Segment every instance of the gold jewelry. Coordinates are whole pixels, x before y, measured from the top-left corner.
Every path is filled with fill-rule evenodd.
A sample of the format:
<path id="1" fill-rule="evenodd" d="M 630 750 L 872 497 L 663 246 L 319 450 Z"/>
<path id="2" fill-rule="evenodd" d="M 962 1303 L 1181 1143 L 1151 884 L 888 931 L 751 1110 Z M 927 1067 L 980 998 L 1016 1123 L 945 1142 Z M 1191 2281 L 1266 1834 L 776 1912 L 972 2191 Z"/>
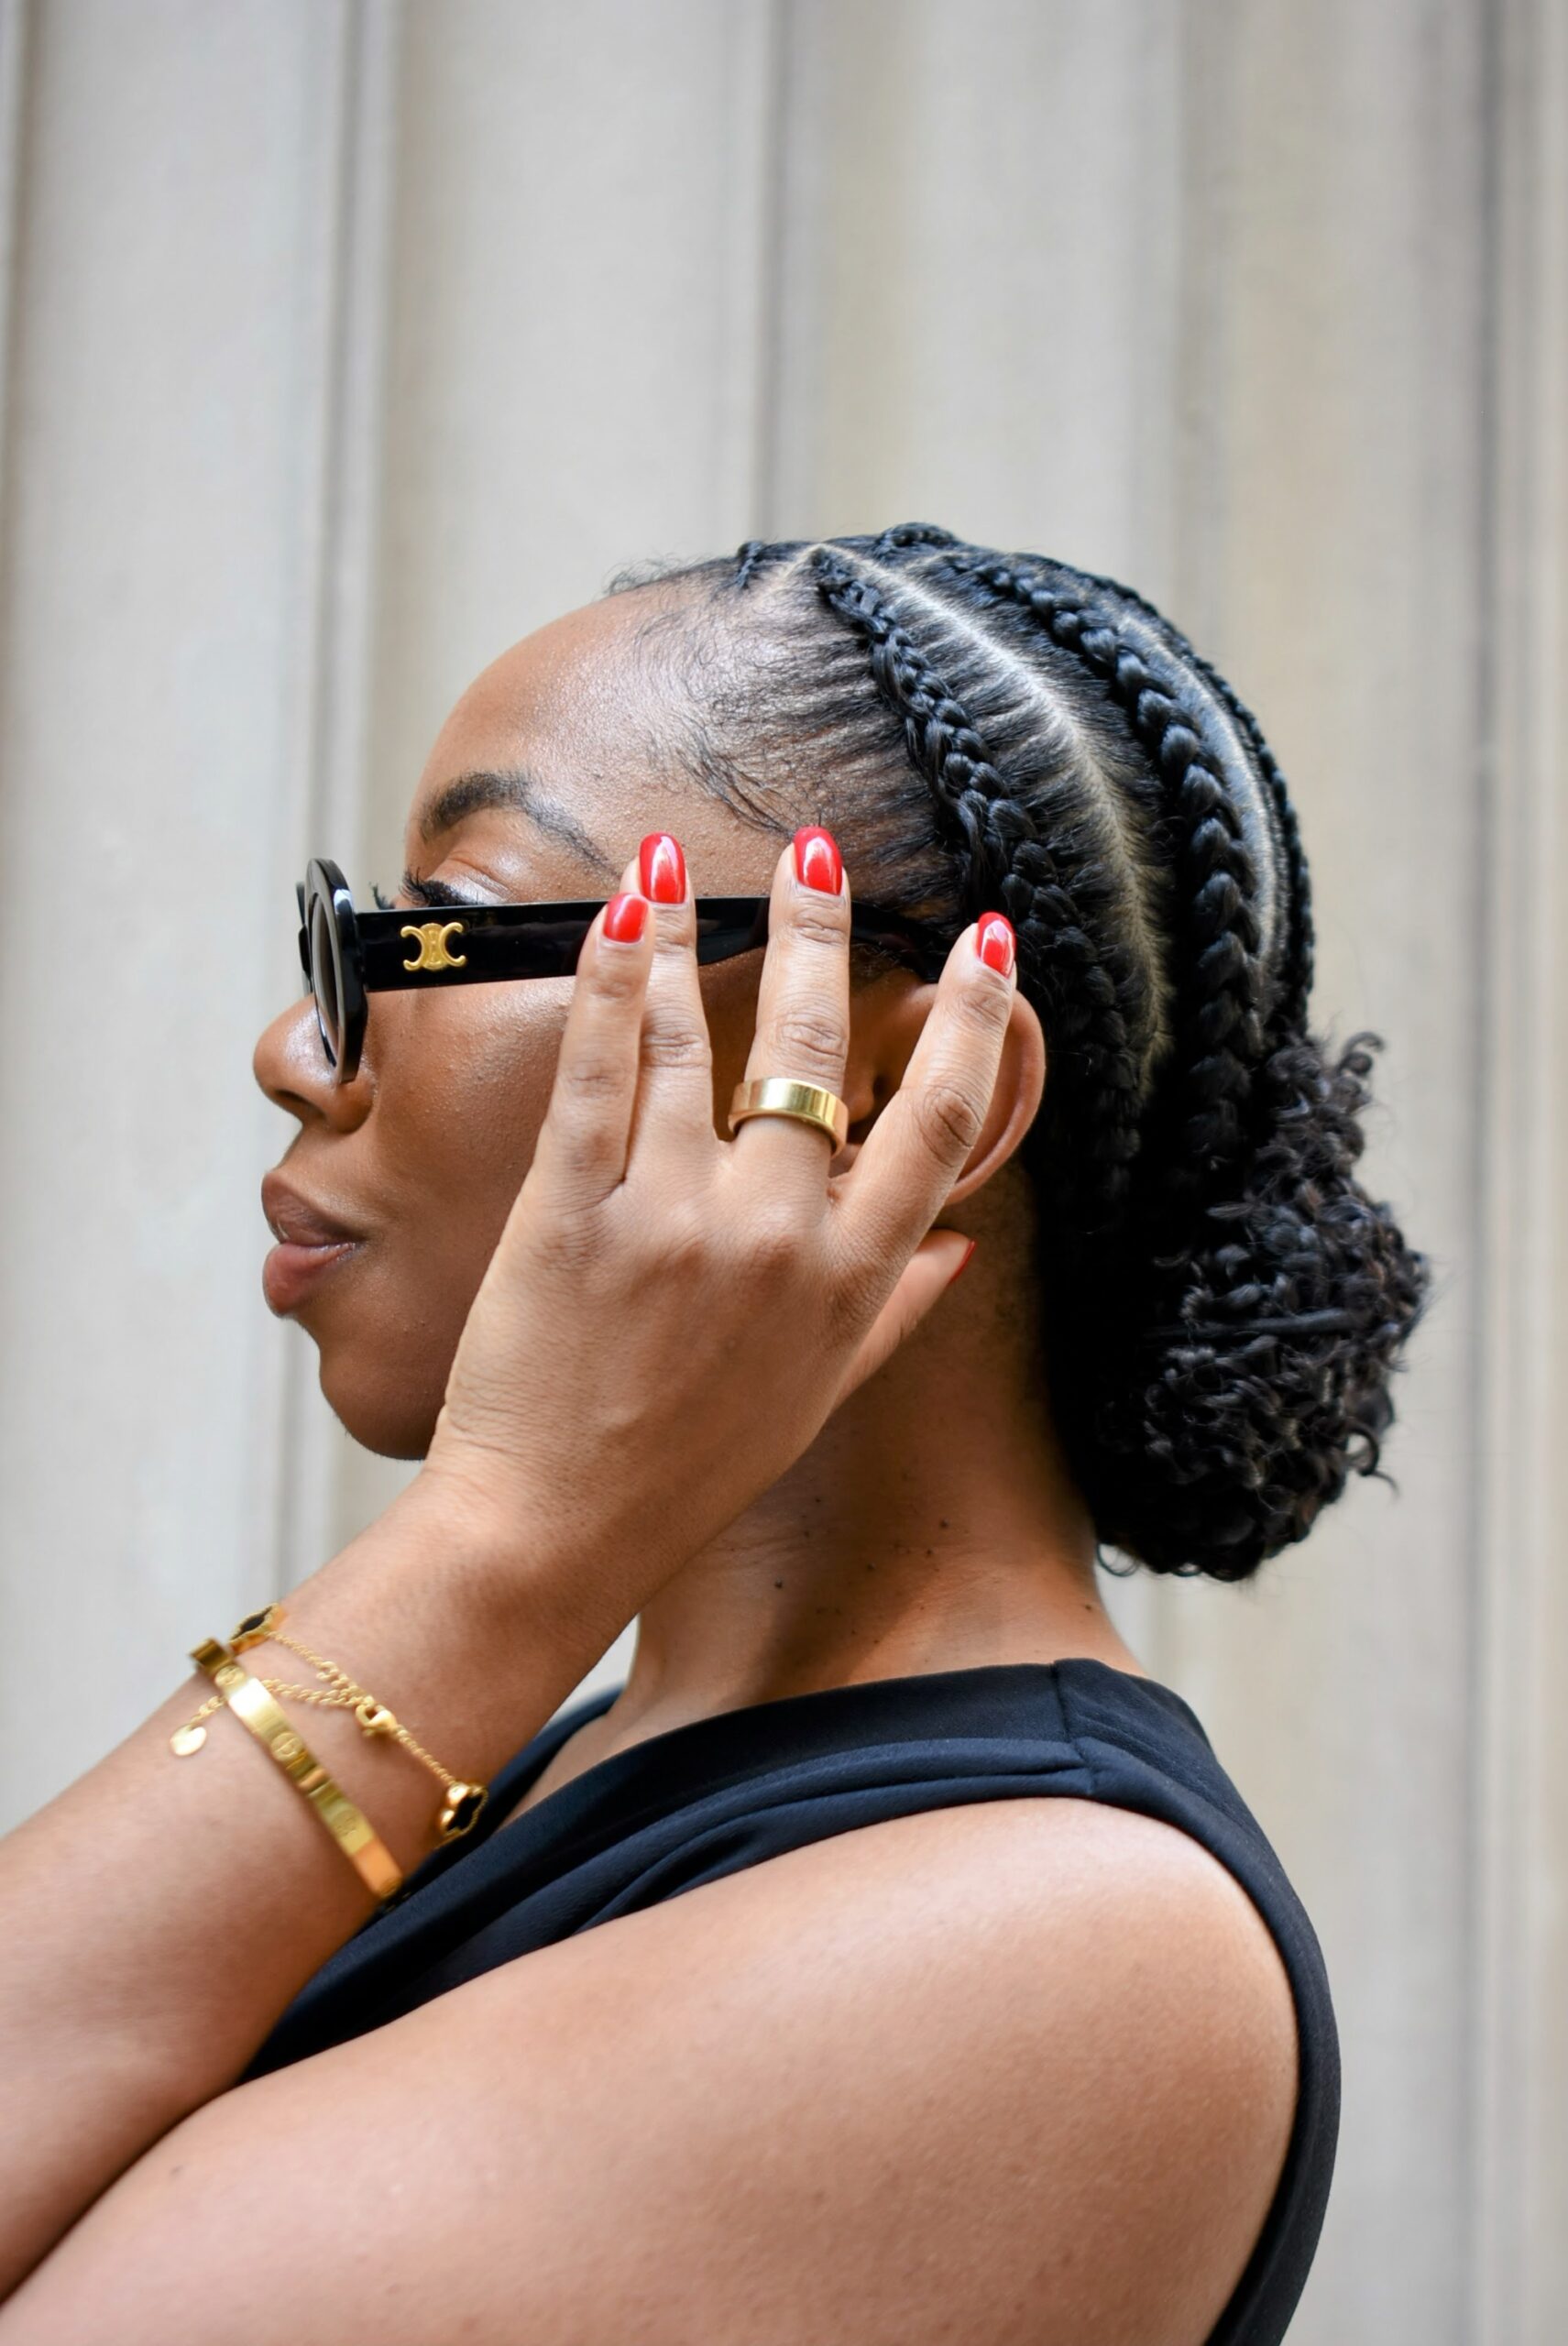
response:
<path id="1" fill-rule="evenodd" d="M 240 1667 L 232 1647 L 206 1639 L 192 1653 L 192 1658 L 214 1683 L 218 1694 L 302 1793 L 377 1899 L 383 1902 L 400 1887 L 403 1876 L 393 1857 L 364 1814 L 321 1767 L 260 1681 Z"/>
<path id="2" fill-rule="evenodd" d="M 833 1143 L 834 1154 L 843 1147 L 848 1135 L 850 1118 L 846 1103 L 827 1089 L 784 1078 L 776 1077 L 742 1082 L 735 1090 L 729 1113 L 729 1126 L 732 1135 L 747 1119 L 769 1116 L 782 1117 L 809 1124 L 827 1135 Z"/>
<path id="3" fill-rule="evenodd" d="M 235 1653 L 268 1640 L 282 1644 L 309 1661 L 330 1691 L 294 1685 L 269 1676 L 256 1682 L 272 1694 L 323 1707 L 350 1709 L 365 1736 L 385 1736 L 399 1742 L 439 1780 L 445 1794 L 435 1824 L 439 1841 L 445 1844 L 469 1831 L 487 1802 L 486 1786 L 455 1778 L 422 1747 L 389 1708 L 355 1682 L 346 1672 L 280 1629 L 284 1606 L 276 1602 L 243 1617 L 229 1640 Z M 211 1697 L 170 1740 L 177 1756 L 185 1756 L 200 1748 L 206 1736 L 202 1722 L 223 1700 L 222 1694 Z"/>

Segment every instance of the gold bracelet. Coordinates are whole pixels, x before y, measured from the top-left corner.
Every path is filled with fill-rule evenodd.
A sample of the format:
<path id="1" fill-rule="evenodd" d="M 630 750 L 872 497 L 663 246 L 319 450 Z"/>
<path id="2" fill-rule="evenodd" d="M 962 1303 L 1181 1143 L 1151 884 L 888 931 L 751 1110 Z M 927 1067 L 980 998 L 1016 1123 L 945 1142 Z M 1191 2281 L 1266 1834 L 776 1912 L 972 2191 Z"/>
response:
<path id="1" fill-rule="evenodd" d="M 261 1683 L 240 1666 L 231 1647 L 205 1639 L 190 1656 L 214 1682 L 219 1695 L 310 1803 L 330 1834 L 378 1901 L 385 1900 L 400 1888 L 404 1878 L 393 1857 L 367 1818 L 319 1764 Z"/>
<path id="2" fill-rule="evenodd" d="M 487 1786 L 456 1778 L 422 1748 L 386 1705 L 378 1701 L 338 1666 L 315 1652 L 280 1628 L 285 1608 L 278 1600 L 243 1617 L 228 1641 L 236 1654 L 266 1640 L 282 1644 L 309 1661 L 330 1691 L 302 1687 L 268 1676 L 258 1682 L 274 1694 L 322 1707 L 349 1709 L 366 1737 L 386 1737 L 398 1742 L 433 1774 L 444 1788 L 444 1800 L 436 1820 L 437 1840 L 445 1844 L 469 1831 L 487 1802 Z M 194 1751 L 205 1738 L 203 1722 L 222 1698 L 214 1695 L 170 1739 L 178 1757 Z"/>

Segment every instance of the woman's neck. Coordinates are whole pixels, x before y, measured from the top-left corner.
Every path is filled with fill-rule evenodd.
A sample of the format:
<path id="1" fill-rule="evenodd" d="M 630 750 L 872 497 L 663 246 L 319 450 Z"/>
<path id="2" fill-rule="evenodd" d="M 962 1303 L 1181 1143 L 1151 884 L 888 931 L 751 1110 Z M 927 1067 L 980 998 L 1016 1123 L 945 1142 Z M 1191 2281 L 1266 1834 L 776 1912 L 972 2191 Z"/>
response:
<path id="1" fill-rule="evenodd" d="M 705 1716 L 834 1685 L 928 1672 L 1085 1655 L 1146 1675 L 1109 1619 L 1095 1583 L 1093 1524 L 1061 1458 L 1024 1349 L 1036 1341 L 1034 1325 L 1011 1327 L 1005 1299 L 980 1277 L 938 1305 L 930 1323 L 835 1415 L 800 1463 L 719 1538 L 685 1565 L 643 1609 L 629 1683 L 603 1726 L 606 1751 Z"/>

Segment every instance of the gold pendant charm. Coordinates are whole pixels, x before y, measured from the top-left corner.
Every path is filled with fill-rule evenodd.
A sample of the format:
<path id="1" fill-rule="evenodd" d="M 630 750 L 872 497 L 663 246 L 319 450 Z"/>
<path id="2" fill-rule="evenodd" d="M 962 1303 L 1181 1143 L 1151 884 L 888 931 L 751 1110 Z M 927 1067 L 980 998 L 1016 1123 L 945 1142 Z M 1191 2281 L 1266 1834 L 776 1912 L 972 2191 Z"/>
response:
<path id="1" fill-rule="evenodd" d="M 207 1738 L 205 1726 L 187 1724 L 170 1737 L 170 1749 L 176 1756 L 189 1756 L 202 1748 Z"/>
<path id="2" fill-rule="evenodd" d="M 455 1781 L 449 1786 L 437 1820 L 438 1837 L 443 1843 L 459 1837 L 472 1827 L 486 1803 L 487 1787 Z"/>
<path id="3" fill-rule="evenodd" d="M 368 1735 L 389 1735 L 395 1731 L 397 1721 L 389 1708 L 369 1695 L 364 1695 L 354 1706 L 355 1716 L 363 1732 Z"/>

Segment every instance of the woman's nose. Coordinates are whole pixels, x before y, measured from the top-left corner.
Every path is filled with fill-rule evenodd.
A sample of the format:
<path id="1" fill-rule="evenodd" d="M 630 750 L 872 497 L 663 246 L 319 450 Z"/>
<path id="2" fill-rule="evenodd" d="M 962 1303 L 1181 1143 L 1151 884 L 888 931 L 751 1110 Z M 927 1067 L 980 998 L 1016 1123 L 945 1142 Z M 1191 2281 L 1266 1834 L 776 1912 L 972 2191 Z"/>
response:
<path id="1" fill-rule="evenodd" d="M 269 1099 L 305 1124 L 314 1120 L 342 1133 L 356 1129 L 368 1113 L 374 1093 L 365 1053 L 353 1081 L 340 1085 L 325 1053 L 311 999 L 307 996 L 275 1017 L 258 1038 L 252 1059 L 256 1081 Z"/>

